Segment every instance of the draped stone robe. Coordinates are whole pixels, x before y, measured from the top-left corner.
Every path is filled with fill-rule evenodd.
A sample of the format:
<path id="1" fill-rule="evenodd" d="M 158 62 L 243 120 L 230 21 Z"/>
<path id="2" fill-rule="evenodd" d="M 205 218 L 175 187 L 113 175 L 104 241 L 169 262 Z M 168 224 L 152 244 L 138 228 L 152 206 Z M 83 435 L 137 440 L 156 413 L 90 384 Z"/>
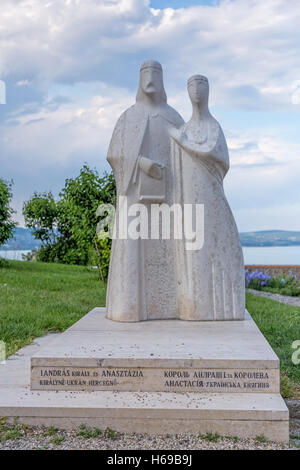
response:
<path id="1" fill-rule="evenodd" d="M 137 103 L 121 115 L 114 130 L 110 144 L 107 159 L 111 166 L 116 180 L 117 192 L 117 200 L 116 223 L 123 214 L 127 221 L 126 212 L 132 204 L 141 203 L 149 208 L 150 204 L 163 202 L 172 205 L 173 191 L 173 179 L 168 128 L 172 126 L 178 127 L 184 123 L 177 112 L 165 103 L 153 108 L 143 103 Z M 120 239 L 117 232 L 117 238 L 113 240 L 112 245 L 107 294 L 107 317 L 116 321 L 132 322 L 150 319 L 178 318 L 175 259 L 175 247 L 171 230 L 171 240 L 131 239 Z M 159 163 L 164 167 L 162 180 L 151 180 L 142 170 L 139 164 L 141 156 Z M 144 199 L 145 186 L 154 190 L 153 199 L 149 195 Z M 126 196 L 126 204 L 120 205 L 120 201 L 125 201 L 121 196 Z M 149 233 L 151 228 L 151 223 L 149 223 Z"/>
<path id="2" fill-rule="evenodd" d="M 237 228 L 223 189 L 223 179 L 229 168 L 229 157 L 225 138 L 218 122 L 211 118 L 208 122 L 206 137 L 199 135 L 199 141 L 204 143 L 191 142 L 186 135 L 187 124 L 180 131 L 185 138 L 178 144 L 174 139 L 172 144 L 173 162 L 173 169 L 175 178 L 174 195 L 174 200 L 182 205 L 187 204 L 204 204 L 204 245 L 199 251 L 186 251 L 184 240 L 176 240 L 176 251 L 177 259 L 176 266 L 178 282 L 178 298 L 179 318 L 185 320 L 232 320 L 243 319 L 245 310 L 244 264 L 242 251 Z"/>

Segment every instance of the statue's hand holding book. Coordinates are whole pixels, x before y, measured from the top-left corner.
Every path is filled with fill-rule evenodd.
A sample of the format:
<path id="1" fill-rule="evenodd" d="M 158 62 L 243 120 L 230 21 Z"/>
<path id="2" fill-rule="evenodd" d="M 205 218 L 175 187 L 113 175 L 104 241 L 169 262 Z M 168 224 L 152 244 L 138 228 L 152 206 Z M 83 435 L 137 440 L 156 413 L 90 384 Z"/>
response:
<path id="1" fill-rule="evenodd" d="M 160 163 L 150 159 L 146 157 L 140 156 L 138 161 L 138 165 L 140 170 L 139 179 L 139 201 L 146 203 L 161 203 L 165 201 L 166 192 L 165 171 L 165 167 Z"/>
<path id="2" fill-rule="evenodd" d="M 164 166 L 161 164 L 150 159 L 146 157 L 141 156 L 139 159 L 139 166 L 142 171 L 147 175 L 152 178 L 159 180 L 163 178 L 163 172 Z"/>

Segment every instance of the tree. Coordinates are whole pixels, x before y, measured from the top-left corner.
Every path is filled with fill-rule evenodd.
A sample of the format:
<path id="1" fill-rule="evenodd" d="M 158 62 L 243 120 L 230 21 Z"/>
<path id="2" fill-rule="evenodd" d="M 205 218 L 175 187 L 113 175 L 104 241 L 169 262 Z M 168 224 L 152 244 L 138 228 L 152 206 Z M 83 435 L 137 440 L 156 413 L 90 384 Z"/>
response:
<path id="1" fill-rule="evenodd" d="M 12 183 L 4 180 L 0 178 L 0 246 L 10 239 L 13 234 L 15 228 L 17 223 L 12 220 L 12 216 L 15 211 L 10 207 L 10 203 L 12 198 Z"/>
<path id="2" fill-rule="evenodd" d="M 85 164 L 77 177 L 73 179 L 67 179 L 57 201 L 55 201 L 51 192 L 39 194 L 35 193 L 31 200 L 24 203 L 23 210 L 26 226 L 32 228 L 34 236 L 43 243 L 39 253 L 39 259 L 43 261 L 57 262 L 86 265 L 90 262 L 97 262 L 100 269 L 102 264 L 104 269 L 100 270 L 102 278 L 107 278 L 107 258 L 110 252 L 110 241 L 103 246 L 97 243 L 96 234 L 96 228 L 98 220 L 96 213 L 99 204 L 110 203 L 115 205 L 116 195 L 115 181 L 112 174 L 105 173 L 101 178 L 97 171 L 91 169 Z"/>
<path id="3" fill-rule="evenodd" d="M 67 179 L 64 187 L 60 194 L 60 199 L 57 205 L 59 213 L 58 226 L 59 231 L 69 243 L 69 248 L 68 253 L 69 259 L 67 262 L 78 264 L 87 264 L 88 260 L 88 248 L 93 244 L 96 233 L 97 219 L 96 211 L 99 204 L 108 203 L 114 204 L 116 196 L 115 182 L 112 174 L 104 173 L 103 177 L 99 177 L 98 172 L 89 168 L 86 164 L 80 171 L 79 176 L 74 179 Z"/>
<path id="4" fill-rule="evenodd" d="M 35 238 L 41 240 L 44 244 L 48 244 L 50 245 L 56 242 L 56 236 L 55 229 L 57 224 L 58 208 L 51 192 L 39 193 L 35 192 L 31 200 L 23 204 L 23 211 L 26 227 L 33 229 L 33 234 Z"/>

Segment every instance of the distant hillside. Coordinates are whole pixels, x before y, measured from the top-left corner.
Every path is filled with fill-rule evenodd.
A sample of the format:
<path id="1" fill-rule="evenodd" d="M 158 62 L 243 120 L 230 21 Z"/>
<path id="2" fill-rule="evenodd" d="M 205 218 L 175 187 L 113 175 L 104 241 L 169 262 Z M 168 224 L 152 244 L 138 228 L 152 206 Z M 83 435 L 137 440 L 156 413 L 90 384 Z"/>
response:
<path id="1" fill-rule="evenodd" d="M 265 231 L 247 232 L 239 234 L 242 246 L 292 246 L 300 245 L 300 231 L 269 230 Z"/>
<path id="2" fill-rule="evenodd" d="M 31 229 L 17 227 L 15 230 L 14 235 L 5 245 L 0 246 L 0 250 L 6 250 L 4 251 L 13 250 L 32 250 L 38 248 L 41 244 L 41 242 L 35 239 L 32 233 Z"/>
<path id="3" fill-rule="evenodd" d="M 242 246 L 256 247 L 261 246 L 289 246 L 296 245 L 300 246 L 300 231 L 269 230 L 268 231 L 246 232 L 239 234 Z M 14 237 L 5 244 L 0 247 L 0 250 L 30 250 L 38 248 L 41 244 L 39 241 L 34 239 L 31 229 L 21 228 L 16 228 Z"/>

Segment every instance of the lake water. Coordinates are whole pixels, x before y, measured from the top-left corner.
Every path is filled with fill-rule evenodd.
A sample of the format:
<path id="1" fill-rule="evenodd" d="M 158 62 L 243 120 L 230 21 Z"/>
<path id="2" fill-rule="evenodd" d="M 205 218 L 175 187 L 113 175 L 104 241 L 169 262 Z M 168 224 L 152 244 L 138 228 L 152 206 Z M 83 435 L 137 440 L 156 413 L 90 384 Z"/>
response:
<path id="1" fill-rule="evenodd" d="M 243 249 L 245 264 L 255 264 L 278 265 L 300 265 L 300 246 L 289 246 L 285 247 L 243 247 Z M 30 250 L 2 251 L 0 249 L 0 257 L 8 259 L 17 260 L 22 260 L 22 253 L 26 254 L 30 252 Z"/>
<path id="2" fill-rule="evenodd" d="M 17 250 L 9 251 L 11 250 L 6 251 L 4 250 L 0 250 L 0 257 L 6 259 L 13 260 L 17 260 L 22 261 L 22 254 L 26 254 L 30 253 L 31 250 Z"/>
<path id="3" fill-rule="evenodd" d="M 300 265 L 300 246 L 291 246 L 281 247 L 274 246 L 270 247 L 243 247 L 243 251 L 245 263 L 246 264 L 287 265 Z"/>

